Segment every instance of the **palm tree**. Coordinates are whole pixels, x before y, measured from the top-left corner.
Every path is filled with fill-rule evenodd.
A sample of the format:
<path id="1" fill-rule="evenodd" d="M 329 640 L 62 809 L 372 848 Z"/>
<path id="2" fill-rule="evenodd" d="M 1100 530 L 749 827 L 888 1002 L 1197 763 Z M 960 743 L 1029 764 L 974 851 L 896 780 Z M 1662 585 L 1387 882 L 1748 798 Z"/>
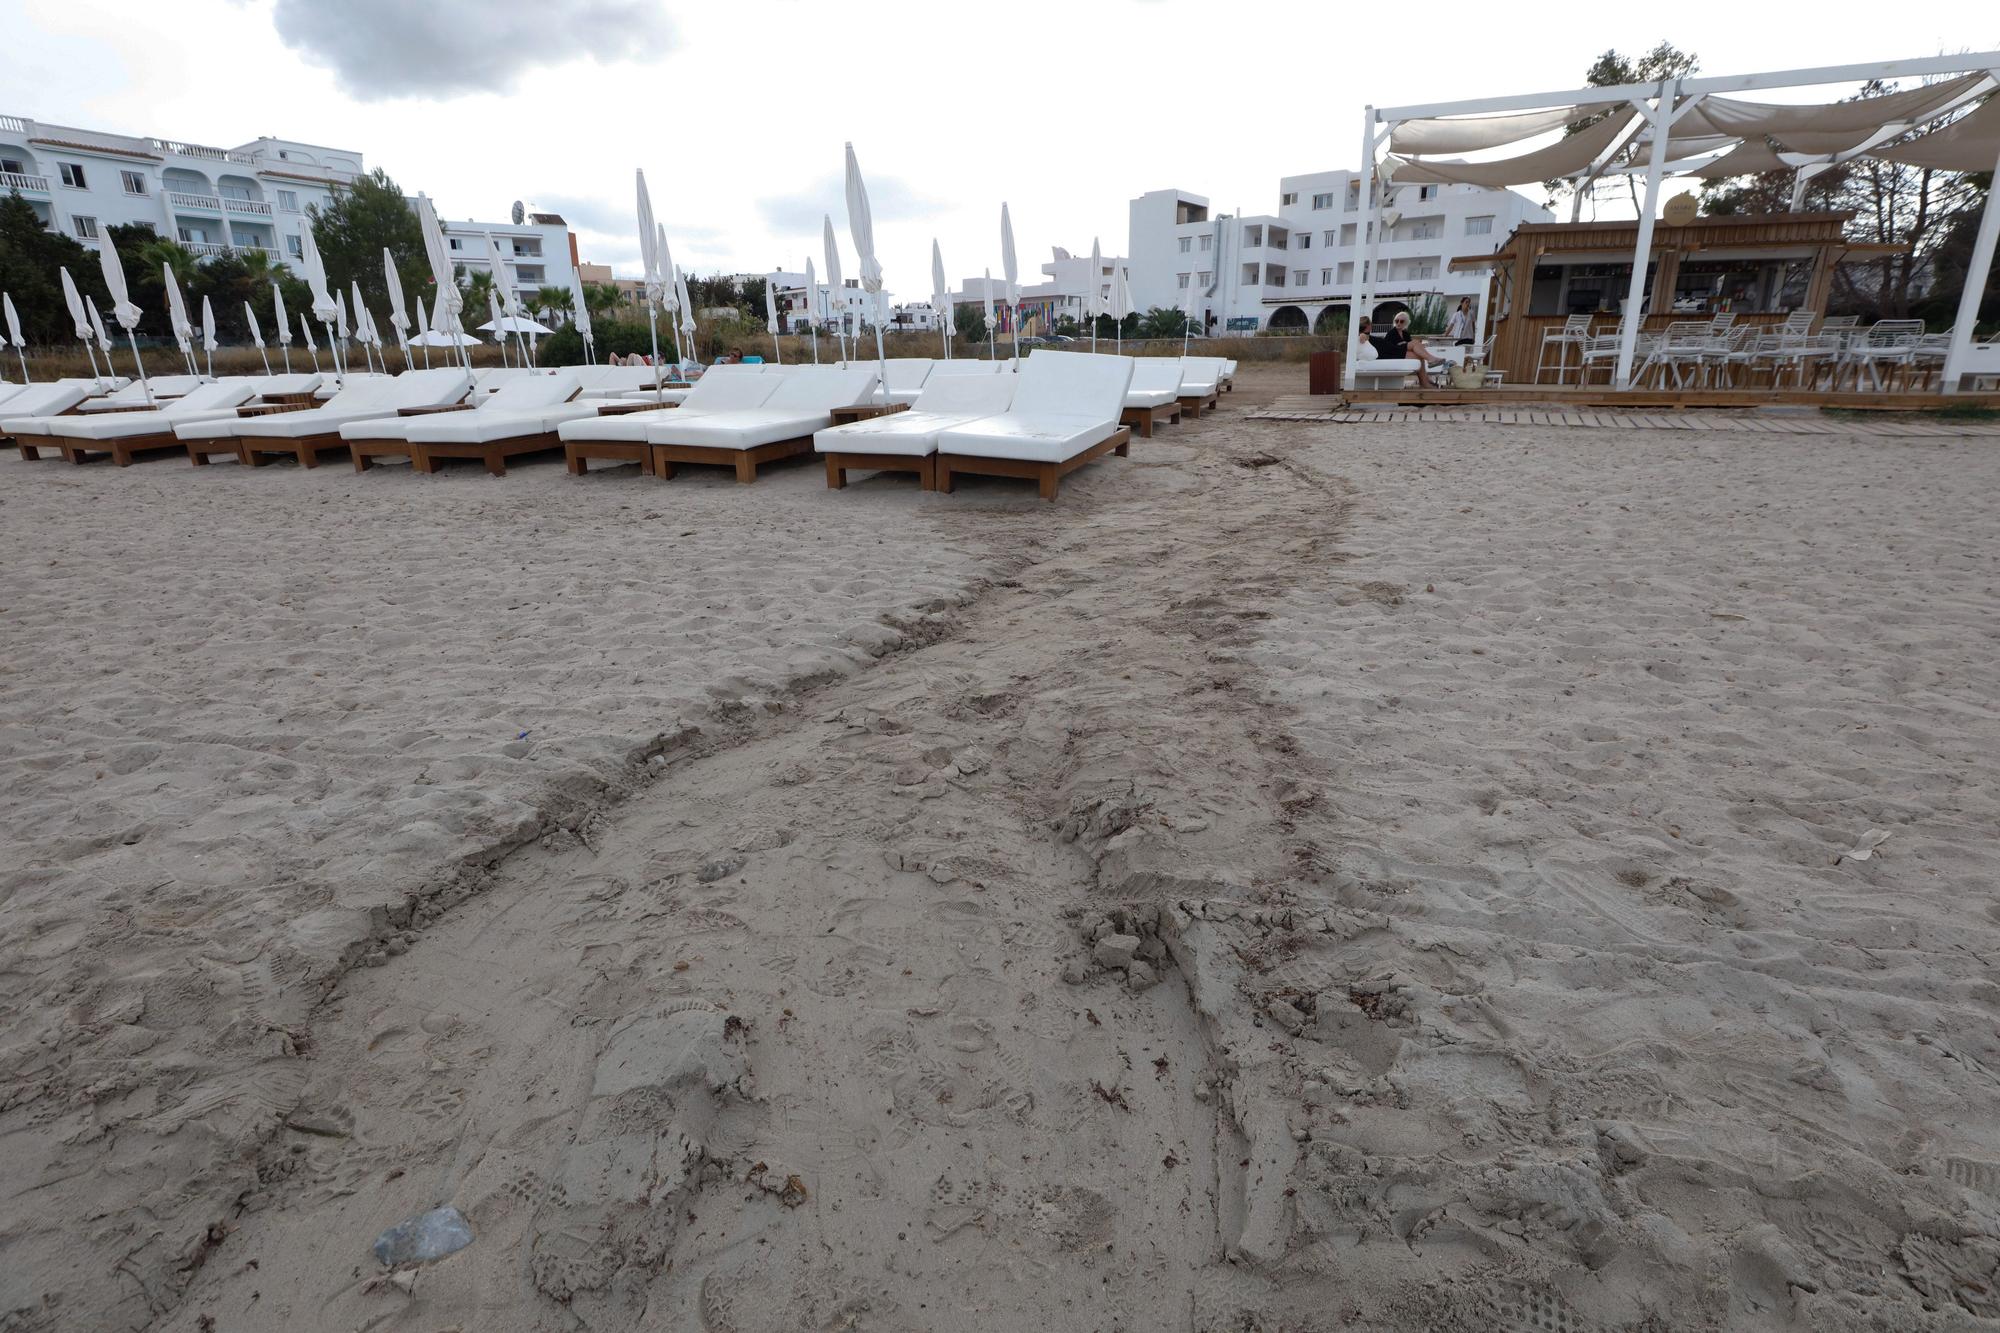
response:
<path id="1" fill-rule="evenodd" d="M 554 285 L 543 285 L 534 292 L 530 302 L 545 322 L 552 317 L 560 316 L 570 308 L 572 295 L 568 288 Z"/>
<path id="2" fill-rule="evenodd" d="M 485 269 L 468 271 L 462 267 L 456 269 L 456 275 L 464 292 L 464 308 L 468 315 L 480 312 L 486 312 L 489 308 L 489 295 L 494 294 L 494 280 L 491 272 Z M 466 325 L 471 326 L 475 321 L 469 318 Z"/>

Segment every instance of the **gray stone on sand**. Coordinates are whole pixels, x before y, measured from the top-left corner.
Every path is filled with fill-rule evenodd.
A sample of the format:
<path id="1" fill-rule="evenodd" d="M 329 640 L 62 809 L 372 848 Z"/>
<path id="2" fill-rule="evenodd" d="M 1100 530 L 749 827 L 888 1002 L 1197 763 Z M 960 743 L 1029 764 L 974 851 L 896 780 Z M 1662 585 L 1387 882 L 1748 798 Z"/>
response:
<path id="1" fill-rule="evenodd" d="M 1136 935 L 1113 933 L 1104 936 L 1096 942 L 1094 953 L 1096 960 L 1106 968 L 1125 968 L 1130 966 L 1141 941 Z"/>
<path id="2" fill-rule="evenodd" d="M 374 1242 L 373 1251 L 378 1261 L 386 1267 L 395 1268 L 410 1264 L 430 1262 L 449 1255 L 471 1244 L 474 1237 L 468 1222 L 456 1207 L 444 1206 L 406 1220 L 382 1232 Z"/>

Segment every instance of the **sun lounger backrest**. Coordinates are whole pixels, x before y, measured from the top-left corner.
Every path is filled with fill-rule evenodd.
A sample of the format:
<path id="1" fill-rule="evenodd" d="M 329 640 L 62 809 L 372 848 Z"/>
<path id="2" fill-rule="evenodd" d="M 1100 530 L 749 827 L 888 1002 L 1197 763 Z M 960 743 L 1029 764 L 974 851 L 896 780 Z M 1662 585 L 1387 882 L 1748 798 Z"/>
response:
<path id="1" fill-rule="evenodd" d="M 263 397 L 290 396 L 315 392 L 322 384 L 321 375 L 310 372 L 297 372 L 289 374 L 282 373 L 254 378 L 253 382 L 255 393 Z"/>
<path id="2" fill-rule="evenodd" d="M 10 418 L 22 418 L 58 415 L 68 411 L 84 400 L 89 392 L 90 380 L 77 382 L 67 381 L 46 384 L 38 383 L 25 385 L 5 401 L 5 415 Z"/>
<path id="3" fill-rule="evenodd" d="M 761 406 L 773 409 L 798 409 L 808 411 L 824 411 L 866 403 L 872 397 L 878 378 L 876 367 L 869 365 L 850 369 L 806 366 L 776 378 L 773 390 Z"/>
<path id="4" fill-rule="evenodd" d="M 1178 390 L 1182 382 L 1183 368 L 1178 358 L 1164 357 L 1143 357 L 1134 359 L 1134 371 L 1130 388 L 1134 391 Z"/>
<path id="5" fill-rule="evenodd" d="M 1027 358 L 1018 375 L 1011 412 L 1016 415 L 1040 415 L 1078 417 L 1116 422 L 1121 415 L 1132 372 L 1132 360 L 1126 357 L 1041 350 Z"/>
<path id="6" fill-rule="evenodd" d="M 749 367 L 730 366 L 713 368 L 689 391 L 681 409 L 695 408 L 702 411 L 747 409 L 762 405 L 782 380 L 778 377 L 766 376 Z"/>
<path id="7" fill-rule="evenodd" d="M 248 377 L 227 377 L 214 382 L 198 386 L 180 398 L 165 405 L 165 410 L 173 412 L 215 411 L 243 405 L 256 396 L 255 381 Z"/>
<path id="8" fill-rule="evenodd" d="M 930 358 L 894 358 L 883 363 L 884 385 L 890 392 L 906 392 L 920 389 L 926 383 L 934 363 Z"/>
<path id="9" fill-rule="evenodd" d="M 989 375 L 997 373 L 998 362 L 989 360 L 961 358 L 934 362 L 930 378 L 925 381 L 927 385 L 938 376 L 956 376 Z"/>
<path id="10" fill-rule="evenodd" d="M 1183 374 L 1183 385 L 1192 388 L 1197 386 L 1205 388 L 1214 386 L 1223 373 L 1224 359 L 1213 357 L 1184 357 L 1181 362 Z"/>
<path id="11" fill-rule="evenodd" d="M 649 388 L 656 385 L 660 372 L 651 367 L 633 366 L 588 365 L 568 368 L 577 375 L 585 394 L 608 394 L 630 389 Z"/>
<path id="12" fill-rule="evenodd" d="M 934 376 L 929 379 L 912 407 L 912 411 L 967 416 L 995 415 L 1006 412 L 1012 403 L 1018 378 L 994 374 L 987 376 L 963 375 Z"/>
<path id="13" fill-rule="evenodd" d="M 507 411 L 545 407 L 563 403 L 576 394 L 580 386 L 577 375 L 567 371 L 551 375 L 537 375 L 507 382 L 498 390 L 480 400 L 480 410 Z"/>

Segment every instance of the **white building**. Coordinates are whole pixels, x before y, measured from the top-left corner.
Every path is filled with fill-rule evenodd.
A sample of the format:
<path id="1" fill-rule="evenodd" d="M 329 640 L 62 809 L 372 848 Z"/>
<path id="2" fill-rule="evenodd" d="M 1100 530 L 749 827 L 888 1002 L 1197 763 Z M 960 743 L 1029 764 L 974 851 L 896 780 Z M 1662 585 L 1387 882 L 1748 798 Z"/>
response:
<path id="1" fill-rule="evenodd" d="M 1131 282 L 1135 308 L 1185 308 L 1190 284 L 1197 290 L 1197 315 L 1211 332 L 1318 328 L 1333 309 L 1344 310 L 1351 296 L 1355 263 L 1365 263 L 1368 235 L 1356 172 L 1331 171 L 1281 177 L 1278 212 L 1271 214 L 1211 217 L 1207 198 L 1182 190 L 1154 190 L 1130 201 Z M 1478 300 L 1486 275 L 1452 272 L 1450 262 L 1459 256 L 1491 254 L 1518 223 L 1554 221 L 1551 214 L 1517 192 L 1458 185 L 1392 185 L 1383 204 L 1383 225 L 1375 260 L 1381 275 L 1373 284 L 1378 319 L 1433 294 L 1451 305 L 1463 294 Z"/>
<path id="2" fill-rule="evenodd" d="M 561 215 L 527 211 L 521 224 L 441 220 L 451 260 L 466 275 L 491 269 L 488 233 L 510 254 L 508 265 L 516 296 L 524 306 L 533 306 L 535 292 L 544 285 L 573 290 L 578 280 L 573 236 Z M 468 321 L 469 325 L 486 322 L 483 318 Z"/>
<path id="3" fill-rule="evenodd" d="M 1085 328 L 1085 299 L 1093 285 L 1108 311 L 1113 283 L 1121 266 L 1125 268 L 1127 282 L 1133 286 L 1135 309 L 1142 313 L 1145 307 L 1137 300 L 1136 273 L 1122 256 L 1103 256 L 1093 276 L 1089 255 L 1076 256 L 1057 246 L 1051 261 L 1039 266 L 1046 281 L 1023 285 L 1018 292 L 1017 310 L 1022 334 L 1044 334 L 1053 330 L 1057 321 L 1066 317 Z M 968 305 L 983 310 L 987 281 L 984 275 L 963 280 L 959 290 L 949 295 L 953 306 Z M 999 333 L 1014 331 L 1005 299 L 1005 282 L 999 277 L 992 278 L 992 299 Z"/>
<path id="4" fill-rule="evenodd" d="M 50 228 L 94 247 L 106 227 L 141 223 L 201 254 L 219 254 L 229 249 L 264 252 L 283 262 L 299 254 L 299 229 L 307 206 L 329 204 L 334 190 L 351 182 L 363 170 L 360 153 L 264 137 L 231 149 L 120 135 L 0 115 L 0 193 L 19 193 Z"/>

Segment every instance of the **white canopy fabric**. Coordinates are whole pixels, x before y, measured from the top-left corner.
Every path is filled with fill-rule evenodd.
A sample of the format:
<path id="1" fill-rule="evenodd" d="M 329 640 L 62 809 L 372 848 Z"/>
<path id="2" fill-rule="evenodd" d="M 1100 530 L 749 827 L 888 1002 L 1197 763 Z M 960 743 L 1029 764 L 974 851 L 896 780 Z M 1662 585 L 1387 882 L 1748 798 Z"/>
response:
<path id="1" fill-rule="evenodd" d="M 589 343 L 593 341 L 593 331 L 582 283 L 580 282 L 571 289 L 572 299 L 572 317 L 574 326 L 583 341 Z"/>
<path id="2" fill-rule="evenodd" d="M 291 344 L 292 339 L 280 285 L 274 281 L 272 287 L 274 306 L 274 318 L 281 344 L 287 347 Z"/>
<path id="3" fill-rule="evenodd" d="M 1406 121 L 1392 129 L 1390 151 L 1402 155 L 1474 152 L 1510 144 L 1561 128 L 1588 111 L 1584 108 L 1572 106 L 1518 113 L 1450 119 L 1443 118 Z"/>
<path id="4" fill-rule="evenodd" d="M 4 317 L 9 339 L 15 348 L 24 349 L 27 344 L 22 332 L 15 307 L 9 293 L 0 293 L 0 317 Z"/>
<path id="5" fill-rule="evenodd" d="M 429 332 L 429 326 L 425 304 L 420 300 L 414 304 L 414 320 L 415 336 L 411 340 L 412 345 L 429 346 L 419 341 L 423 335 Z"/>
<path id="6" fill-rule="evenodd" d="M 336 322 L 338 302 L 328 288 L 328 277 L 314 238 L 311 224 L 307 222 L 301 226 L 301 258 L 305 278 L 310 288 L 312 299 L 311 307 L 314 316 L 324 324 Z"/>
<path id="7" fill-rule="evenodd" d="M 1010 308 L 1018 303 L 1018 285 L 1019 271 L 1009 209 L 1007 203 L 1003 201 L 1001 223 L 1003 275 L 1006 283 L 1006 301 Z"/>
<path id="8" fill-rule="evenodd" d="M 864 290 L 872 294 L 883 288 L 883 271 L 876 257 L 872 225 L 872 215 L 865 186 L 852 145 L 848 143 L 845 147 L 846 168 L 845 190 L 851 239 L 857 247 L 861 284 Z"/>
<path id="9" fill-rule="evenodd" d="M 243 304 L 246 316 L 247 327 L 254 346 L 261 350 L 266 347 L 258 320 L 251 303 L 246 300 Z"/>
<path id="10" fill-rule="evenodd" d="M 496 332 L 505 334 L 520 333 L 547 336 L 555 331 L 526 316 L 502 315 L 487 323 L 477 327 L 480 332 Z"/>
<path id="11" fill-rule="evenodd" d="M 100 347 L 109 353 L 111 345 L 108 332 L 94 302 L 94 298 L 86 297 L 85 303 L 90 325 Z"/>
<path id="12" fill-rule="evenodd" d="M 170 263 L 162 263 L 172 332 L 184 353 L 191 352 L 194 330 L 179 283 Z"/>
<path id="13" fill-rule="evenodd" d="M 471 347 L 481 345 L 481 340 L 467 334 L 452 334 L 436 330 L 430 330 L 410 339 L 411 345 L 422 347 Z"/>
<path id="14" fill-rule="evenodd" d="M 680 349 L 682 360 L 691 358 L 692 341 L 696 331 L 695 315 L 686 285 L 684 273 L 677 268 L 674 277 L 674 286 L 679 308 L 679 329 L 683 339 Z"/>
<path id="15" fill-rule="evenodd" d="M 1105 302 L 1100 280 L 1102 266 L 1099 239 L 1093 236 L 1088 283 L 1084 304 L 1084 312 L 1087 318 L 1093 320 L 1105 312 Z"/>
<path id="16" fill-rule="evenodd" d="M 774 291 L 774 275 L 766 277 L 764 292 L 764 301 L 767 319 L 767 331 L 775 337 L 779 332 L 779 328 Z"/>
<path id="17" fill-rule="evenodd" d="M 1788 165 L 1763 138 L 1744 141 L 1724 156 L 1687 173 L 1706 180 L 1719 180 L 1737 176 L 1789 169 Z"/>
<path id="18" fill-rule="evenodd" d="M 2000 92 L 1976 109 L 1942 128 L 1899 145 L 1875 150 L 1873 156 L 1907 165 L 1950 171 L 1991 172 L 2000 158 Z"/>
<path id="19" fill-rule="evenodd" d="M 204 295 L 202 302 L 200 331 L 202 347 L 205 352 L 212 353 L 217 349 L 216 325 L 209 296 Z"/>
<path id="20" fill-rule="evenodd" d="M 302 312 L 299 325 L 305 346 L 308 351 L 316 354 L 317 346 L 312 334 L 310 322 Z"/>
<path id="21" fill-rule="evenodd" d="M 451 320 L 462 308 L 462 298 L 456 284 L 455 268 L 451 261 L 448 246 L 437 218 L 434 206 L 426 194 L 418 195 L 418 214 L 435 288 L 443 303 L 441 308 L 433 313 L 433 326 L 440 329 L 449 329 Z"/>
<path id="22" fill-rule="evenodd" d="M 1833 103 L 1798 105 L 1759 103 L 1709 96 L 1687 114 L 1716 132 L 1750 138 L 1767 135 L 1797 152 L 1832 153 L 1852 147 L 1886 124 L 1923 119 L 1944 110 L 1971 90 L 1985 75 L 1968 74 L 1934 84 L 1883 95 Z"/>
<path id="23" fill-rule="evenodd" d="M 635 169 L 636 213 L 643 269 L 642 278 L 647 301 L 655 307 L 665 304 L 668 275 L 662 269 L 658 246 L 659 229 L 656 224 L 650 199 L 650 194 L 642 169 Z"/>
<path id="24" fill-rule="evenodd" d="M 836 237 L 829 215 L 823 215 L 823 250 L 826 267 L 826 283 L 833 300 L 842 300 L 842 272 Z"/>
<path id="25" fill-rule="evenodd" d="M 1463 184 L 1502 188 L 1564 177 L 1583 171 L 1629 127 L 1636 113 L 1615 114 L 1546 148 L 1491 162 L 1436 161 L 1389 156 L 1381 166 L 1383 176 L 1398 183 Z"/>
<path id="26" fill-rule="evenodd" d="M 672 278 L 679 271 L 671 256 L 670 246 L 663 225 L 655 223 L 657 261 L 661 267 L 664 308 L 670 313 L 677 311 L 680 303 L 680 293 Z"/>
<path id="27" fill-rule="evenodd" d="M 357 279 L 353 279 L 351 286 L 353 324 L 356 340 L 367 346 L 379 346 L 378 340 L 374 337 L 368 312 Z"/>
<path id="28" fill-rule="evenodd" d="M 120 326 L 129 333 L 135 329 L 143 313 L 131 303 L 124 272 L 113 242 L 107 236 L 100 241 L 99 250 L 101 269 L 112 303 L 113 317 Z"/>
<path id="29" fill-rule="evenodd" d="M 982 289 L 984 315 L 987 327 L 987 338 L 990 343 L 996 336 L 995 324 L 996 318 L 993 296 L 993 284 L 990 267 L 984 270 Z"/>
<path id="30" fill-rule="evenodd" d="M 344 341 L 348 339 L 350 334 L 350 323 L 344 293 L 336 292 L 333 295 L 334 310 L 333 323 L 334 332 L 338 339 Z"/>
<path id="31" fill-rule="evenodd" d="M 383 258 L 387 291 L 391 308 L 390 321 L 399 334 L 399 342 L 410 327 L 401 280 L 390 249 L 386 245 L 383 249 Z"/>
<path id="32" fill-rule="evenodd" d="M 1134 313 L 1127 269 L 1124 265 L 1119 265 L 1114 282 L 1114 292 L 1115 298 L 1114 317 L 1122 323 L 1127 316 Z"/>
<path id="33" fill-rule="evenodd" d="M 59 273 L 64 302 L 70 314 L 77 339 L 88 343 L 92 334 L 81 295 L 66 267 L 61 267 Z"/>
<path id="34" fill-rule="evenodd" d="M 518 301 L 514 294 L 514 280 L 509 268 L 511 256 L 492 232 L 488 231 L 486 235 L 489 262 L 493 278 L 493 290 L 501 305 L 503 312 L 511 315 L 518 313 Z"/>
<path id="35" fill-rule="evenodd" d="M 945 271 L 938 242 L 934 237 L 932 264 L 933 294 L 933 310 L 941 331 L 942 345 L 949 358 L 949 346 L 951 315 Z"/>

